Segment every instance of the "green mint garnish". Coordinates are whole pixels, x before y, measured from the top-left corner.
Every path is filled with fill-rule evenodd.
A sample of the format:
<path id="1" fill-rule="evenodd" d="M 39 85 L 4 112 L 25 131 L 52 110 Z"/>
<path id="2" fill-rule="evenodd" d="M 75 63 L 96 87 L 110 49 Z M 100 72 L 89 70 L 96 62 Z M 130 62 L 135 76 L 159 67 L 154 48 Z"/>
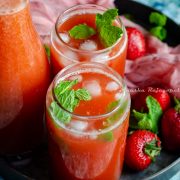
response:
<path id="1" fill-rule="evenodd" d="M 97 33 L 96 32 L 93 28 L 88 26 L 89 25 L 84 24 L 80 24 L 75 26 L 69 31 L 70 36 L 75 39 L 87 39 L 93 35 Z"/>
<path id="2" fill-rule="evenodd" d="M 96 23 L 97 29 L 99 33 L 100 38 L 105 47 L 109 47 L 111 46 L 122 36 L 123 32 L 121 28 L 112 25 L 113 21 L 118 15 L 118 9 L 114 8 L 115 9 L 110 9 L 105 12 L 101 15 L 102 14 L 97 14 L 96 17 Z"/>
<path id="3" fill-rule="evenodd" d="M 162 109 L 159 103 L 156 99 L 151 96 L 147 96 L 146 101 L 147 106 L 149 111 L 148 113 L 138 112 L 135 110 L 132 111 L 133 115 L 133 117 L 138 121 L 136 122 L 130 122 L 130 127 L 134 129 L 144 129 L 149 130 L 155 133 L 158 133 L 158 130 L 159 122 L 163 112 L 162 113 Z"/>
<path id="4" fill-rule="evenodd" d="M 113 22 L 118 15 L 118 9 L 114 8 L 115 9 L 110 9 L 103 13 L 104 14 L 99 14 L 99 12 L 96 16 L 96 25 L 97 31 L 101 40 L 105 47 L 109 47 L 113 45 L 122 35 L 123 33 L 122 29 L 116 26 L 112 26 Z M 75 39 L 87 39 L 97 33 L 96 32 L 92 27 L 90 27 L 85 24 L 80 24 L 76 26 L 75 26 L 70 30 L 69 31 L 70 36 Z"/>
<path id="5" fill-rule="evenodd" d="M 98 137 L 104 141 L 111 142 L 112 142 L 114 138 L 113 132 L 111 131 L 110 131 L 106 133 L 99 136 L 101 137 Z"/>
<path id="6" fill-rule="evenodd" d="M 86 101 L 91 99 L 91 97 L 89 93 L 86 89 L 80 89 L 76 90 L 72 89 L 71 88 L 78 83 L 78 80 L 75 80 L 71 81 L 62 81 L 54 88 L 54 92 L 58 102 L 62 107 L 70 112 L 73 112 L 78 105 L 81 100 L 85 100 Z M 50 106 L 50 112 L 53 117 L 61 122 L 66 124 L 70 122 L 71 118 L 71 115 L 67 112 L 58 106 L 57 102 L 53 101 Z"/>
<path id="7" fill-rule="evenodd" d="M 164 15 L 156 12 L 152 12 L 149 17 L 149 18 L 150 23 L 156 24 L 158 26 L 165 26 L 166 25 L 167 17 Z"/>
<path id="8" fill-rule="evenodd" d="M 167 32 L 165 28 L 161 26 L 156 26 L 158 27 L 154 27 L 150 29 L 150 33 L 154 36 L 160 39 L 160 40 L 164 40 L 166 38 L 167 34 Z"/>
<path id="9" fill-rule="evenodd" d="M 118 9 L 114 8 L 115 9 L 110 9 L 103 13 L 104 14 L 99 14 L 99 12 L 96 16 L 96 24 L 97 28 L 100 28 L 104 25 L 112 25 L 112 21 L 118 16 Z"/>
<path id="10" fill-rule="evenodd" d="M 151 23 L 157 25 L 155 26 L 150 29 L 150 33 L 154 36 L 161 40 L 164 40 L 166 38 L 167 34 L 167 32 L 165 28 L 163 27 L 165 26 L 167 21 L 167 17 L 164 15 L 156 12 L 152 12 L 149 17 L 150 24 Z"/>
<path id="11" fill-rule="evenodd" d="M 119 120 L 119 119 L 125 111 L 126 107 L 127 109 L 128 101 L 125 101 L 123 104 L 113 115 L 106 119 L 103 124 L 106 129 L 107 127 L 112 125 L 115 121 Z M 114 138 L 113 133 L 112 131 L 109 132 L 104 134 L 100 137 L 107 141 L 113 141 Z M 117 107 L 120 102 L 119 100 L 115 101 L 114 101 L 109 104 L 107 108 L 107 112 L 110 112 Z"/>
<path id="12" fill-rule="evenodd" d="M 48 57 L 49 59 L 50 55 L 50 49 L 48 45 L 44 45 L 45 50 Z"/>
<path id="13" fill-rule="evenodd" d="M 91 99 L 91 96 L 90 96 L 88 91 L 85 89 L 79 89 L 75 92 L 76 94 L 75 93 L 76 97 L 80 100 L 84 100 L 87 101 Z"/>
<path id="14" fill-rule="evenodd" d="M 114 113 L 112 117 L 111 115 L 109 118 L 108 117 L 105 123 L 103 124 L 106 126 L 112 125 L 112 124 L 120 118 L 125 111 L 126 107 L 127 109 L 128 101 L 125 101 L 121 107 L 117 110 L 118 111 Z M 111 104 L 109 104 L 108 108 L 109 108 L 108 112 L 111 111 L 116 107 L 117 107 L 117 105 L 121 102 L 117 101 L 112 102 Z"/>
<path id="15" fill-rule="evenodd" d="M 49 111 L 51 115 L 54 119 L 58 119 L 59 120 L 63 123 L 66 124 L 70 122 L 71 118 L 71 116 L 69 115 L 70 114 L 62 110 L 61 109 L 58 104 L 54 101 L 53 101 L 50 106 L 49 109 Z"/>

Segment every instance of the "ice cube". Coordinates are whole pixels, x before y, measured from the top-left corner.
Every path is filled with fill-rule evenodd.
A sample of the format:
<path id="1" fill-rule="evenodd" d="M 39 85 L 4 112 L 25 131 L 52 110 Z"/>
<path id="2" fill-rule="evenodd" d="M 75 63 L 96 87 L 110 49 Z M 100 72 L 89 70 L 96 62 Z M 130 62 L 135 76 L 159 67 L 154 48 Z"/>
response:
<path id="1" fill-rule="evenodd" d="M 96 97 L 101 95 L 101 90 L 102 92 L 100 84 L 99 85 L 98 81 L 94 80 L 90 80 L 88 81 L 84 81 L 83 83 L 83 87 L 88 90 L 92 97 Z"/>
<path id="2" fill-rule="evenodd" d="M 77 61 L 78 61 L 78 57 L 76 53 L 69 50 L 66 51 L 65 52 L 64 50 L 63 55 L 65 55 L 60 57 L 60 61 L 61 63 L 64 67 L 69 65 Z"/>
<path id="3" fill-rule="evenodd" d="M 75 120 L 70 122 L 70 126 L 71 128 L 76 130 L 79 131 L 85 131 L 86 130 L 88 126 L 88 122 Z"/>
<path id="4" fill-rule="evenodd" d="M 75 76 L 71 76 L 69 79 L 72 81 L 77 79 L 79 81 L 77 82 L 82 82 L 83 77 L 80 75 L 73 75 Z"/>
<path id="5" fill-rule="evenodd" d="M 90 40 L 86 40 L 85 42 L 81 43 L 79 48 L 82 50 L 89 50 L 87 51 L 97 50 L 97 45 L 94 41 Z"/>
<path id="6" fill-rule="evenodd" d="M 109 63 L 108 62 L 107 60 L 110 58 L 109 53 L 110 52 L 106 52 L 104 53 L 103 53 L 96 55 L 93 57 L 92 57 L 91 61 L 100 62 L 104 63 L 105 64 Z"/>
<path id="7" fill-rule="evenodd" d="M 90 136 L 89 134 L 90 139 L 96 139 L 98 137 L 97 132 L 99 131 L 95 130 L 92 130 Z"/>
<path id="8" fill-rule="evenodd" d="M 120 99 L 122 95 L 122 93 L 116 93 L 115 96 L 115 100 L 120 100 Z"/>
<path id="9" fill-rule="evenodd" d="M 68 34 L 66 33 L 59 33 L 59 35 L 61 38 L 65 43 L 69 43 L 70 42 L 70 38 Z"/>
<path id="10" fill-rule="evenodd" d="M 110 92 L 118 90 L 119 86 L 115 81 L 112 81 L 107 84 L 105 89 L 107 89 L 105 90 Z"/>

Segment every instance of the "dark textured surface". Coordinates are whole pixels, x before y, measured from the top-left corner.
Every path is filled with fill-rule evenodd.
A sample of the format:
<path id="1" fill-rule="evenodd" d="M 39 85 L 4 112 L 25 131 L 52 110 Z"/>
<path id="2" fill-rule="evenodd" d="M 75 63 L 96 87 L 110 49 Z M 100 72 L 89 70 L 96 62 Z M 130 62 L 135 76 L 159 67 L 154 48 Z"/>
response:
<path id="1" fill-rule="evenodd" d="M 134 172 L 130 170 L 126 167 L 124 167 L 123 172 L 121 179 L 122 180 L 140 180 L 144 179 L 163 180 L 168 180 L 175 174 L 180 170 L 180 159 L 178 154 L 168 153 L 164 151 L 162 151 L 160 156 L 156 159 L 156 161 L 149 166 L 146 170 L 139 172 Z M 50 180 L 49 175 L 48 160 L 48 156 L 46 148 L 42 149 L 44 150 L 38 152 L 34 154 L 32 160 L 30 164 L 22 168 L 16 169 L 20 172 L 21 172 L 29 177 L 33 179 L 42 180 Z"/>

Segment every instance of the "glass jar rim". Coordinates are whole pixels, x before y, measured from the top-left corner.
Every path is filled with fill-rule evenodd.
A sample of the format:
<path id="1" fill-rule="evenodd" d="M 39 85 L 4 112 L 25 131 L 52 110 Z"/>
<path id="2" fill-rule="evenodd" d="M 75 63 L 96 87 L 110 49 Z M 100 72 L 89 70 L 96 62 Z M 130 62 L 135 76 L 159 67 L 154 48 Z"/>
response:
<path id="1" fill-rule="evenodd" d="M 74 52 L 86 54 L 90 53 L 89 52 L 89 50 L 86 50 L 78 49 L 68 45 L 68 44 L 64 42 L 62 38 L 60 36 L 58 32 L 58 28 L 59 24 L 58 23 L 60 19 L 62 19 L 65 14 L 77 9 L 77 8 L 81 8 L 83 9 L 85 7 L 90 7 L 88 6 L 101 9 L 102 12 L 107 11 L 105 10 L 109 10 L 108 9 L 102 6 L 94 4 L 80 4 L 82 5 L 77 5 L 73 6 L 70 8 L 66 10 L 58 16 L 58 17 L 55 24 L 55 32 L 58 38 L 63 45 L 64 46 L 69 49 L 73 51 Z M 123 34 L 112 46 L 99 50 L 91 50 L 91 54 L 95 54 L 94 55 L 107 52 L 108 51 L 115 47 L 122 39 L 123 35 L 124 37 L 126 33 L 125 30 L 125 28 L 119 16 L 117 16 L 116 19 L 121 26 L 121 27 Z M 51 40 L 52 42 L 52 39 Z"/>
<path id="2" fill-rule="evenodd" d="M 71 115 L 71 117 L 81 121 L 83 121 L 83 120 L 87 122 L 89 121 L 96 120 L 96 121 L 99 119 L 107 118 L 116 113 L 123 105 L 124 101 L 120 101 L 120 103 L 112 110 L 111 111 L 104 114 L 98 115 L 88 116 L 76 114 L 67 110 L 61 106 L 56 97 L 54 93 L 54 87 L 56 86 L 60 79 L 65 79 L 68 75 L 68 74 L 63 77 L 59 77 L 69 69 L 79 65 L 85 65 L 94 66 L 94 68 L 101 67 L 99 66 L 104 67 L 111 71 L 113 74 L 113 75 L 117 77 L 121 84 L 120 85 L 122 86 L 123 96 L 120 97 L 126 99 L 127 97 L 128 103 L 123 114 L 117 122 L 106 128 L 96 132 L 87 132 L 79 131 L 75 129 L 70 128 L 65 125 L 57 120 L 56 118 L 52 117 L 53 121 L 60 127 L 72 133 L 74 133 L 82 135 L 98 135 L 106 133 L 114 129 L 120 125 L 124 121 L 128 114 L 130 106 L 130 96 L 128 92 L 127 88 L 124 81 L 120 75 L 115 71 L 111 68 L 102 64 L 103 63 L 91 62 L 82 62 L 78 63 L 75 63 L 66 67 L 58 73 L 52 83 L 52 92 L 53 100 L 55 100 L 55 101 L 62 110 Z"/>
<path id="3" fill-rule="evenodd" d="M 11 3 L 15 3 L 14 0 L 13 1 L 11 0 L 7 1 L 7 0 L 2 3 L 4 3 L 3 5 L 4 9 L 6 10 L 1 9 L 1 6 L 0 9 L 0 14 L 1 16 L 5 16 L 17 13 L 24 9 L 27 5 L 29 2 L 29 0 L 19 0 L 19 2 L 17 2 L 17 3 L 14 8 Z M 7 5 L 8 6 L 4 6 L 6 3 Z"/>

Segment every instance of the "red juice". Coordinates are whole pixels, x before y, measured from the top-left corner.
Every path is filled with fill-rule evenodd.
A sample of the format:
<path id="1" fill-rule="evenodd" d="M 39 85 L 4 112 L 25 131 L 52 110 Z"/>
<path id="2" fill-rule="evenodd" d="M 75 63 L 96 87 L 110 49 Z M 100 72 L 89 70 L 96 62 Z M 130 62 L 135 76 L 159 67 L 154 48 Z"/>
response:
<path id="1" fill-rule="evenodd" d="M 29 2 L 26 0 L 6 0 L 0 3 L 0 76 L 0 154 L 16 154 L 31 150 L 41 143 L 44 135 L 43 123 L 44 105 L 46 92 L 50 82 L 50 69 L 45 52 L 44 48 L 41 43 L 37 33 L 32 23 L 29 7 Z"/>

